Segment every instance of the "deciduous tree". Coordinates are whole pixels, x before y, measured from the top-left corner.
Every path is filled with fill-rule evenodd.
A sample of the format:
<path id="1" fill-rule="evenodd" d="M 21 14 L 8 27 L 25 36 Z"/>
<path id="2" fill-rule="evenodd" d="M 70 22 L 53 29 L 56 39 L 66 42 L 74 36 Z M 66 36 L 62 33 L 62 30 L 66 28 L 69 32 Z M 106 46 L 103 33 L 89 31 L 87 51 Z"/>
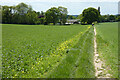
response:
<path id="1" fill-rule="evenodd" d="M 59 12 L 59 16 L 60 22 L 61 24 L 65 24 L 67 20 L 67 15 L 68 13 L 67 8 L 60 6 L 58 8 Z"/>
<path id="2" fill-rule="evenodd" d="M 59 12 L 58 8 L 54 7 L 50 8 L 49 10 L 47 10 L 45 14 L 46 18 L 46 22 L 49 23 L 53 23 L 54 25 L 58 22 Z"/>
<path id="3" fill-rule="evenodd" d="M 99 15 L 100 15 L 98 10 L 94 8 L 90 7 L 91 8 L 84 9 L 84 11 L 82 13 L 82 20 L 80 20 L 84 23 L 92 24 L 92 22 L 100 20 L 99 19 Z"/>

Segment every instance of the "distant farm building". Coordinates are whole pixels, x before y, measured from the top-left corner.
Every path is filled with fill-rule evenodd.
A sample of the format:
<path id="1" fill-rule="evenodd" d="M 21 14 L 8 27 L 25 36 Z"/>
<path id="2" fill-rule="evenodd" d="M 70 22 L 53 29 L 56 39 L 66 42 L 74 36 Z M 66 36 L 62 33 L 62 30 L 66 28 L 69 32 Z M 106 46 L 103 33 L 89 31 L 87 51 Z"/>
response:
<path id="1" fill-rule="evenodd" d="M 44 18 L 44 15 L 41 15 L 37 18 Z"/>
<path id="2" fill-rule="evenodd" d="M 67 24 L 80 24 L 80 19 L 68 19 L 66 23 Z"/>

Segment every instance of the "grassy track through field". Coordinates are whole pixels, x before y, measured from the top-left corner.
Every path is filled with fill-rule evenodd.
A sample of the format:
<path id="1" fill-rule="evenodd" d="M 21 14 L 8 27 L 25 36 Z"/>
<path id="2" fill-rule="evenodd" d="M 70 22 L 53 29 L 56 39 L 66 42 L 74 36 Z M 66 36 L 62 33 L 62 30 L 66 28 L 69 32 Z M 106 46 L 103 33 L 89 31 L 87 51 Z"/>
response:
<path id="1" fill-rule="evenodd" d="M 105 74 L 110 74 L 111 76 L 109 77 L 114 78 L 118 78 L 118 23 L 102 23 L 104 24 L 100 24 L 96 26 L 97 34 L 97 44 L 98 48 L 97 46 L 99 56 L 100 56 L 99 58 L 106 64 L 101 67 L 104 69 L 105 69 L 103 73 L 100 74 L 102 75 L 98 75 L 104 77 L 107 75 Z"/>
<path id="2" fill-rule="evenodd" d="M 105 66 L 105 62 L 101 60 L 101 59 L 97 51 L 97 45 L 96 38 L 97 32 L 96 31 L 96 27 L 94 27 L 94 35 L 95 33 L 94 40 L 94 57 L 95 71 L 95 76 L 98 78 L 110 78 L 111 75 L 108 73 L 108 69 L 107 69 L 104 67 L 102 66 Z M 98 45 L 98 47 L 99 47 L 99 46 Z M 104 75 L 103 76 L 103 74 L 104 74 Z"/>
<path id="3" fill-rule="evenodd" d="M 64 42 L 60 44 L 58 48 L 57 48 L 55 52 L 53 52 L 49 58 L 45 59 L 43 60 L 46 61 L 46 60 L 49 61 L 47 59 L 52 59 L 52 62 L 54 62 L 55 64 L 52 63 L 52 67 L 53 68 L 44 74 L 39 77 L 45 77 L 49 74 L 54 71 L 54 70 L 64 59 L 68 53 L 71 48 L 78 42 L 79 38 L 83 33 L 84 32 L 80 32 L 80 33 L 71 39 Z M 49 64 L 51 64 L 50 61 Z M 58 54 L 53 54 L 56 53 Z M 57 60 L 57 64 L 56 62 Z M 47 66 L 49 66 L 48 64 Z M 54 59 L 54 57 L 55 57 L 55 58 Z"/>
<path id="4" fill-rule="evenodd" d="M 94 52 L 93 46 L 90 45 L 93 45 L 93 38 L 94 34 L 93 32 L 93 28 L 91 28 L 83 34 L 80 38 L 77 44 L 72 48 L 71 48 L 69 52 L 61 63 L 56 67 L 54 71 L 51 72 L 53 73 L 50 73 L 48 77 L 53 78 L 91 78 L 95 77 L 94 74 L 95 74 L 94 71 L 95 73 L 94 69 L 93 58 L 94 54 L 93 56 L 93 50 Z"/>

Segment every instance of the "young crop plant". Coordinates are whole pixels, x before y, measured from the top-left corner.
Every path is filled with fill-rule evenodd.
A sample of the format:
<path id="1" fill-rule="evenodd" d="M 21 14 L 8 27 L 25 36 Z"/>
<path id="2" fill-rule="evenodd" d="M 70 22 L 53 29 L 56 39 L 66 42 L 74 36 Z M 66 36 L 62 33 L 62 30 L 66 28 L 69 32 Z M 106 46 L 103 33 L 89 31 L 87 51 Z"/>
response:
<path id="1" fill-rule="evenodd" d="M 86 26 L 79 25 L 61 26 L 35 25 L 23 25 L 3 24 L 3 33 L 2 31 L 3 36 L 2 43 L 3 41 L 3 46 L 2 51 L 3 49 L 2 58 L 2 70 L 3 68 L 2 77 L 5 78 L 39 78 L 43 77 L 43 78 L 47 77 L 47 75 L 54 70 L 56 65 L 57 66 L 69 52 L 69 49 L 77 43 L 81 35 L 85 33 L 85 31 L 89 28 Z"/>

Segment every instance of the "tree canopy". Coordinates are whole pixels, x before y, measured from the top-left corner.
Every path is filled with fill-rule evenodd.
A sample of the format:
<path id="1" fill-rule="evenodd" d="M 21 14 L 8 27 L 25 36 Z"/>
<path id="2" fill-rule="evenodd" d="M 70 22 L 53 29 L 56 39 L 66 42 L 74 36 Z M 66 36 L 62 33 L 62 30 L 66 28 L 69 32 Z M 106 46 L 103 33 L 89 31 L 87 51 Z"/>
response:
<path id="1" fill-rule="evenodd" d="M 9 23 L 16 24 L 36 24 L 36 22 L 38 19 L 38 14 L 37 16 L 36 11 L 33 10 L 31 6 L 24 3 L 21 3 L 16 6 L 2 6 L 2 23 L 6 23 L 11 24 Z"/>
<path id="2" fill-rule="evenodd" d="M 98 10 L 94 8 L 90 8 L 92 7 L 85 9 L 84 10 L 82 13 L 82 17 L 81 21 L 84 25 L 84 23 L 92 24 L 92 22 L 100 20 L 99 19 L 99 15 L 100 15 Z"/>
<path id="3" fill-rule="evenodd" d="M 76 17 L 71 15 L 70 15 L 69 14 L 68 19 L 76 19 Z"/>
<path id="4" fill-rule="evenodd" d="M 91 7 L 83 10 L 82 14 L 80 14 L 80 15 L 76 17 L 72 15 L 68 15 L 68 13 L 67 8 L 61 6 L 55 7 L 53 7 L 49 9 L 45 12 L 41 11 L 42 12 L 37 12 L 33 10 L 31 5 L 28 5 L 24 3 L 21 3 L 15 6 L 2 6 L 2 9 L 0 5 L 0 11 L 2 14 L 2 23 L 9 24 L 46 24 L 53 23 L 55 25 L 57 23 L 63 24 L 64 25 L 66 23 L 67 19 L 80 19 L 81 23 L 84 24 L 91 24 L 91 23 L 96 21 L 101 22 L 120 21 L 120 16 L 118 15 L 101 15 L 100 12 L 100 7 L 98 7 L 98 10 L 94 8 Z"/>
<path id="5" fill-rule="evenodd" d="M 68 13 L 67 8 L 60 6 L 58 8 L 59 14 L 60 24 L 65 24 L 67 20 L 67 15 Z"/>
<path id="6" fill-rule="evenodd" d="M 110 15 L 109 18 L 109 20 L 115 20 L 115 16 L 114 15 Z"/>
<path id="7" fill-rule="evenodd" d="M 68 11 L 67 13 L 67 8 L 61 6 L 57 7 L 59 8 L 53 7 L 46 11 L 45 15 L 46 17 L 46 22 L 49 23 L 53 23 L 54 25 L 58 22 L 60 22 L 60 24 L 65 24 L 67 19 L 67 15 Z"/>
<path id="8" fill-rule="evenodd" d="M 50 8 L 52 9 L 47 10 L 45 14 L 47 23 L 53 23 L 55 25 L 58 21 L 59 12 L 57 8 L 55 7 Z"/>

